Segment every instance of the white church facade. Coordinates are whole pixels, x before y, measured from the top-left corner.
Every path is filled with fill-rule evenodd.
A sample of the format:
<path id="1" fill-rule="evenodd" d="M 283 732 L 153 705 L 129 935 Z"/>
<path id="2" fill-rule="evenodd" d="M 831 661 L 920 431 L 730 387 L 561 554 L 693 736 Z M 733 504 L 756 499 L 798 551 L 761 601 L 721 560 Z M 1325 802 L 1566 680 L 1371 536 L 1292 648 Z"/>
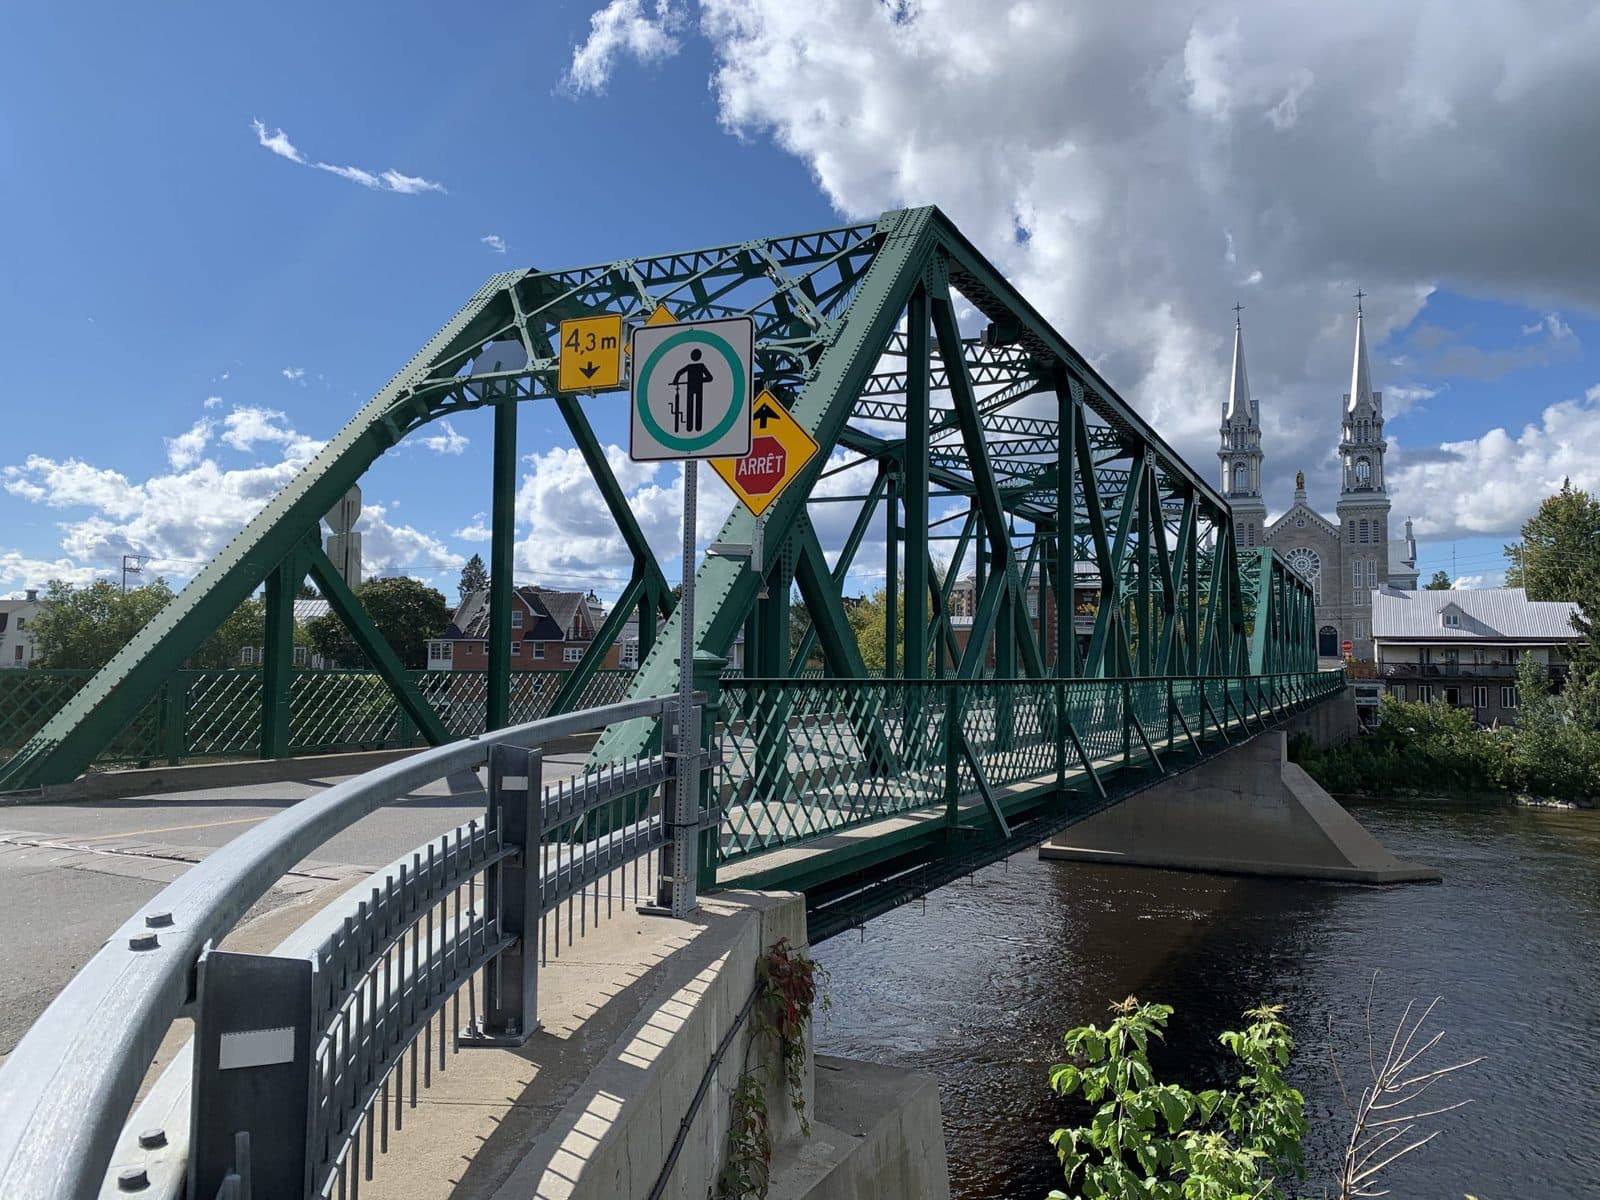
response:
<path id="1" fill-rule="evenodd" d="M 1232 508 L 1236 537 L 1241 556 L 1256 547 L 1269 546 L 1312 582 L 1315 591 L 1318 651 L 1321 658 L 1345 657 L 1345 643 L 1350 643 L 1349 655 L 1364 662 L 1372 659 L 1372 592 L 1383 585 L 1414 591 L 1417 584 L 1416 550 L 1409 519 L 1402 538 L 1390 541 L 1390 500 L 1385 486 L 1382 393 L 1372 391 L 1362 312 L 1358 301 L 1351 387 L 1343 399 L 1339 451 L 1341 482 L 1335 515 L 1329 519 L 1307 503 L 1304 474 L 1298 473 L 1292 507 L 1270 523 L 1261 485 L 1262 448 L 1259 409 L 1249 391 L 1240 324 L 1236 317 L 1232 378 L 1220 428 L 1222 489 Z"/>

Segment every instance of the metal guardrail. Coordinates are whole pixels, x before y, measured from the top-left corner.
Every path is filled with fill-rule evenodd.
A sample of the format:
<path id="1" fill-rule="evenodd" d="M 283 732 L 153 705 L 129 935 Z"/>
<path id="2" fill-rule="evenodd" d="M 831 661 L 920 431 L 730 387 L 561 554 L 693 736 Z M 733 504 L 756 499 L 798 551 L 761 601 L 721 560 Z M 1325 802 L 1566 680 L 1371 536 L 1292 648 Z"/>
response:
<path id="1" fill-rule="evenodd" d="M 653 893 L 679 813 L 670 761 L 660 753 L 542 787 L 542 744 L 621 721 L 664 716 L 676 699 L 650 698 L 554 717 L 435 748 L 326 789 L 225 844 L 148 902 L 69 983 L 0 1068 L 0 1195 L 9 1200 L 79 1200 L 97 1196 L 210 1197 L 356 1196 L 372 1165 L 448 1053 L 467 1046 L 518 1044 L 536 1028 L 537 966 L 542 955 L 559 952 L 563 906 L 568 940 L 606 910 Z M 488 763 L 486 814 L 419 848 L 318 914 L 270 955 L 235 954 L 216 948 L 243 915 L 293 866 L 363 817 L 429 783 Z M 128 1120 L 136 1094 L 175 1018 L 193 1017 L 196 1036 Z M 618 878 L 632 865 L 633 886 Z"/>

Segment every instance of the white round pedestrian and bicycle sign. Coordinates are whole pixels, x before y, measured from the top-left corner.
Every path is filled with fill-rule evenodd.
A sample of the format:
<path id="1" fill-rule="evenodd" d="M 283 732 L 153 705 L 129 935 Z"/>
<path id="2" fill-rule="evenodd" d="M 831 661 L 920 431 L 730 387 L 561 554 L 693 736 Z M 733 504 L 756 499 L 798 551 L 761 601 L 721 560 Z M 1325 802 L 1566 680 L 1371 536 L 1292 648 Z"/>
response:
<path id="1" fill-rule="evenodd" d="M 751 371 L 754 335 L 754 320 L 745 317 L 688 323 L 645 325 L 634 330 L 630 359 L 633 365 L 630 458 L 636 462 L 719 458 L 748 455 L 751 445 Z"/>

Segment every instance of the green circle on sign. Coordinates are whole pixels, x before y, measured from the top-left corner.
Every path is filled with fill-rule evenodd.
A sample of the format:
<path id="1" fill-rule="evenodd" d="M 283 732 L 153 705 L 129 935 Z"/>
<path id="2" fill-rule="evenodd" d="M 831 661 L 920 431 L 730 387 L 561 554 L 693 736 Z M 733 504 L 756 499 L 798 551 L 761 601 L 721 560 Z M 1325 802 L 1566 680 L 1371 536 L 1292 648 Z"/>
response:
<path id="1" fill-rule="evenodd" d="M 641 371 L 639 418 L 653 438 L 670 449 L 690 453 L 709 448 L 731 431 L 745 407 L 746 387 L 743 364 L 731 345 L 723 338 L 704 330 L 688 329 L 670 335 L 649 355 Z M 726 363 L 733 379 L 733 392 L 728 411 L 720 423 L 711 430 L 696 437 L 686 438 L 667 433 L 654 418 L 649 402 L 649 387 L 653 372 L 662 356 L 671 349 L 690 343 L 701 343 L 718 352 Z"/>

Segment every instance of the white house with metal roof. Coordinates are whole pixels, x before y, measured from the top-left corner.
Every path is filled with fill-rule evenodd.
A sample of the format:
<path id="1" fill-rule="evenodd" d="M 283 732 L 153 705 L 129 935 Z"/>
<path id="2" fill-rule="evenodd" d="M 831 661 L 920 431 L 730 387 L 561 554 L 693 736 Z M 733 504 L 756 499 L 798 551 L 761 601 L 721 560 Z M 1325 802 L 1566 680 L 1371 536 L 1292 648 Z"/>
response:
<path id="1" fill-rule="evenodd" d="M 1439 701 L 1473 710 L 1477 720 L 1484 724 L 1513 722 L 1520 702 L 1516 684 L 1518 662 L 1526 656 L 1543 667 L 1554 682 L 1565 679 L 1572 646 L 1582 638 L 1571 622 L 1578 606 L 1572 602 L 1530 601 L 1521 588 L 1467 590 L 1407 591 L 1386 587 L 1372 592 L 1372 627 L 1378 673 L 1392 695 L 1408 701 Z"/>

